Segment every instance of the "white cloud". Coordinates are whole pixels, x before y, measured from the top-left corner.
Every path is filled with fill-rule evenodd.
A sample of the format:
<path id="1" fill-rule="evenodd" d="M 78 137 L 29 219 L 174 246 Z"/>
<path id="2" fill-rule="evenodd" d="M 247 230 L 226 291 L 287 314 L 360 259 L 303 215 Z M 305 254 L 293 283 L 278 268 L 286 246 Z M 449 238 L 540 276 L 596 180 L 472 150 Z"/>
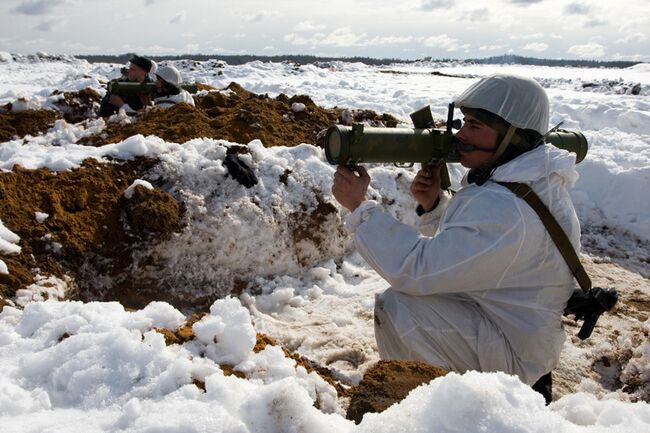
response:
<path id="1" fill-rule="evenodd" d="M 396 36 L 390 35 L 392 36 L 382 36 L 384 37 L 377 36 L 364 43 L 368 46 L 373 46 L 392 45 L 410 43 L 415 39 L 411 36 Z"/>
<path id="2" fill-rule="evenodd" d="M 293 33 L 285 35 L 283 39 L 293 45 L 305 46 L 308 45 L 312 47 L 324 46 L 339 47 L 362 46 L 367 45 L 366 33 L 358 34 L 353 33 L 349 27 L 335 29 L 328 34 L 320 33 L 316 33 L 310 37 L 306 37 Z"/>
<path id="3" fill-rule="evenodd" d="M 279 13 L 275 11 L 268 11 L 262 10 L 252 15 L 245 15 L 244 14 L 243 19 L 248 22 L 261 22 L 268 18 L 279 15 Z"/>
<path id="4" fill-rule="evenodd" d="M 200 48 L 199 44 L 187 44 L 179 51 L 182 53 L 195 54 L 200 52 Z"/>
<path id="5" fill-rule="evenodd" d="M 479 49 L 481 51 L 487 51 L 502 50 L 506 47 L 502 45 L 482 45 L 484 46 L 480 46 Z"/>
<path id="6" fill-rule="evenodd" d="M 624 33 L 635 31 L 641 29 L 645 29 L 650 23 L 650 19 L 646 18 L 639 18 L 634 20 L 626 20 L 619 28 L 619 32 Z"/>
<path id="7" fill-rule="evenodd" d="M 584 27 L 586 28 L 590 28 L 602 26 L 609 24 L 609 22 L 605 20 L 602 20 L 594 18 L 585 22 Z"/>
<path id="8" fill-rule="evenodd" d="M 365 33 L 360 34 L 356 34 L 352 32 L 350 27 L 342 27 L 334 30 L 321 41 L 321 45 L 328 46 L 340 47 L 355 46 L 362 46 L 364 45 L 361 41 L 367 37 Z"/>
<path id="9" fill-rule="evenodd" d="M 37 39 L 33 39 L 25 41 L 24 40 L 24 44 L 29 46 L 30 45 L 41 46 L 49 44 L 50 42 L 49 40 L 41 38 Z"/>
<path id="10" fill-rule="evenodd" d="M 176 53 L 179 51 L 175 48 L 156 45 L 152 45 L 147 47 L 133 47 L 129 46 L 130 48 L 126 51 L 133 52 L 153 54 L 159 54 L 163 55 L 164 54 Z"/>
<path id="11" fill-rule="evenodd" d="M 318 25 L 314 24 L 310 21 L 302 21 L 295 25 L 293 29 L 294 31 L 303 32 L 316 31 L 325 29 L 325 25 Z"/>
<path id="12" fill-rule="evenodd" d="M 564 10 L 566 14 L 585 15 L 589 13 L 591 9 L 589 5 L 583 3 L 573 2 L 565 6 Z"/>
<path id="13" fill-rule="evenodd" d="M 438 9 L 445 8 L 452 6 L 452 0 L 423 0 L 421 4 L 419 9 L 429 11 Z"/>
<path id="14" fill-rule="evenodd" d="M 45 32 L 52 32 L 65 23 L 65 18 L 50 18 L 44 20 L 36 26 L 34 28 L 35 30 Z"/>
<path id="15" fill-rule="evenodd" d="M 545 37 L 544 33 L 535 33 L 531 34 L 511 35 L 510 38 L 512 40 L 523 40 L 540 39 Z"/>
<path id="16" fill-rule="evenodd" d="M 634 32 L 634 31 L 627 34 L 622 38 L 621 38 L 616 41 L 618 43 L 639 43 L 645 41 L 648 37 L 643 33 L 639 31 Z"/>
<path id="17" fill-rule="evenodd" d="M 597 43 L 592 42 L 587 44 L 581 45 L 575 45 L 569 48 L 567 52 L 578 56 L 582 58 L 599 58 L 605 56 L 605 47 Z"/>
<path id="18" fill-rule="evenodd" d="M 475 9 L 464 12 L 459 16 L 460 19 L 472 22 L 484 22 L 488 21 L 490 14 L 489 10 L 486 8 L 481 8 L 479 9 Z"/>
<path id="19" fill-rule="evenodd" d="M 448 51 L 454 51 L 459 49 L 460 45 L 458 40 L 450 37 L 446 34 L 441 34 L 441 35 L 429 37 L 422 40 L 422 44 L 427 47 L 436 48 L 440 48 L 445 49 Z"/>
<path id="20" fill-rule="evenodd" d="M 170 24 L 178 24 L 182 23 L 186 20 L 187 14 L 186 10 L 182 10 L 177 13 L 174 16 L 170 21 Z"/>
<path id="21" fill-rule="evenodd" d="M 545 51 L 548 49 L 549 45 L 545 43 L 535 42 L 536 43 L 532 43 L 526 44 L 523 48 L 523 50 L 540 52 Z"/>
<path id="22" fill-rule="evenodd" d="M 28 15 L 43 15 L 48 13 L 53 10 L 58 6 L 62 5 L 68 2 L 68 0 L 23 0 L 18 6 L 11 10 L 11 12 L 23 14 Z"/>
<path id="23" fill-rule="evenodd" d="M 293 45 L 308 45 L 311 41 L 307 38 L 302 36 L 295 33 L 292 33 L 284 35 L 283 40 Z"/>
<path id="24" fill-rule="evenodd" d="M 541 2 L 544 0 L 510 0 L 510 2 L 516 4 L 526 6 L 530 6 L 528 5 Z"/>
<path id="25" fill-rule="evenodd" d="M 350 27 L 337 28 L 328 34 L 322 33 L 318 33 L 314 34 L 310 37 L 306 37 L 296 33 L 289 33 L 282 38 L 287 42 L 293 45 L 299 46 L 322 47 L 322 46 L 341 47 L 355 46 L 357 47 L 380 46 L 392 45 L 410 43 L 417 39 L 411 36 L 396 36 L 392 35 L 386 36 L 376 36 L 371 38 L 365 33 L 357 34 L 353 32 Z"/>

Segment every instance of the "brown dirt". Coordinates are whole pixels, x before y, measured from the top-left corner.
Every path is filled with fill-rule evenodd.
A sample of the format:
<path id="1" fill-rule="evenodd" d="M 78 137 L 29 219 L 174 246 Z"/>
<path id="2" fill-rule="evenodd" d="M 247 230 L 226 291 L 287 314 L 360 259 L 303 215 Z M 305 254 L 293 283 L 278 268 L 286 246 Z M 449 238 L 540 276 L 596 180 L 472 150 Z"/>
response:
<path id="1" fill-rule="evenodd" d="M 323 226 L 327 219 L 331 217 L 335 217 L 339 213 L 333 204 L 324 201 L 320 194 L 316 193 L 316 197 L 318 201 L 318 205 L 314 211 L 308 212 L 304 209 L 299 212 L 292 213 L 289 217 L 293 240 L 296 244 L 303 241 L 311 242 L 316 248 L 320 250 L 326 233 L 314 229 L 314 227 L 319 227 Z M 299 261 L 303 264 L 303 258 L 299 257 Z"/>
<path id="2" fill-rule="evenodd" d="M 0 198 L 5 204 L 0 211 L 2 222 L 21 237 L 22 254 L 4 258 L 11 274 L 0 276 L 0 297 L 11 298 L 17 290 L 31 284 L 36 274 L 71 275 L 78 290 L 73 296 L 82 300 L 118 300 L 128 307 L 140 308 L 152 300 L 165 300 L 180 308 L 189 308 L 180 299 L 170 299 L 161 281 L 138 277 L 138 266 L 148 267 L 150 263 L 132 264 L 131 252 L 143 243 L 166 239 L 180 228 L 183 206 L 167 193 L 137 187 L 132 200 L 122 198 L 123 191 L 136 179 L 143 178 L 156 161 L 141 161 L 103 165 L 89 159 L 77 170 L 57 174 L 44 170 L 27 170 L 17 167 L 10 173 L 0 174 Z M 375 125 L 397 123 L 393 117 L 366 110 L 348 111 L 317 107 L 309 97 L 280 95 L 275 99 L 247 91 L 232 82 L 227 93 L 212 92 L 196 99 L 197 107 L 181 104 L 168 109 L 154 109 L 143 112 L 129 125 L 109 124 L 101 134 L 86 139 L 86 144 L 99 145 L 122 140 L 134 134 L 155 134 L 169 141 L 184 142 L 197 137 L 213 137 L 244 143 L 259 137 L 267 146 L 290 145 L 316 141 L 317 133 L 334 122 L 352 119 Z M 56 107 L 60 112 L 44 110 L 0 113 L 0 139 L 33 135 L 49 129 L 60 113 L 71 123 L 93 114 L 100 96 L 89 87 L 78 92 L 65 92 Z M 292 216 L 292 235 L 295 242 L 309 241 L 318 247 L 320 242 L 309 228 L 336 214 L 332 205 L 321 201 L 314 213 L 298 212 Z M 42 224 L 35 222 L 35 211 L 49 213 L 50 217 Z M 290 107 L 295 101 L 306 105 L 305 111 L 294 113 Z M 245 146 L 231 145 L 227 153 L 240 153 L 248 150 Z M 110 285 L 97 286 L 98 277 L 111 281 Z M 63 246 L 59 252 L 53 252 L 54 242 Z M 209 305 L 214 299 L 196 300 Z"/>
<path id="3" fill-rule="evenodd" d="M 422 384 L 447 374 L 445 369 L 420 362 L 410 361 L 380 361 L 368 369 L 360 383 L 348 391 L 351 399 L 346 418 L 360 423 L 365 413 L 371 412 L 378 413 L 383 411 L 392 405 L 404 399 L 410 391 Z"/>
<path id="4" fill-rule="evenodd" d="M 0 142 L 8 141 L 12 139 L 21 138 L 27 135 L 35 136 L 46 131 L 53 126 L 55 121 L 59 116 L 57 112 L 50 110 L 27 110 L 19 112 L 0 112 Z"/>
<path id="5" fill-rule="evenodd" d="M 131 200 L 126 200 L 121 194 L 135 179 L 143 178 L 156 161 L 139 160 L 134 162 L 103 164 L 88 159 L 79 169 L 60 173 L 15 167 L 12 173 L 0 173 L 0 198 L 3 202 L 0 217 L 5 225 L 21 237 L 22 254 L 3 257 L 11 274 L 0 276 L 0 297 L 12 298 L 17 290 L 31 284 L 37 274 L 73 277 L 74 292 L 69 295 L 82 300 L 116 300 L 131 308 L 141 308 L 153 300 L 167 301 L 180 308 L 191 308 L 180 299 L 172 299 L 164 286 L 165 282 L 139 276 L 139 267 L 147 268 L 151 263 L 133 264 L 132 251 L 146 243 L 166 239 L 179 228 L 184 206 L 165 192 L 137 187 Z M 87 139 L 87 144 L 98 145 L 122 140 L 134 134 L 155 134 L 169 141 L 184 142 L 197 137 L 213 137 L 244 143 L 255 138 L 261 138 L 266 146 L 291 145 L 315 141 L 317 133 L 334 122 L 352 119 L 375 125 L 397 123 L 393 117 L 366 110 L 348 111 L 317 107 L 309 97 L 280 95 L 274 99 L 246 91 L 234 82 L 226 93 L 213 92 L 196 99 L 197 107 L 181 104 L 168 109 L 153 109 L 142 113 L 129 125 L 109 124 L 101 134 Z M 0 113 L 0 137 L 10 138 L 42 132 L 52 126 L 59 113 L 46 110 Z M 291 216 L 294 242 L 309 241 L 318 247 L 320 241 L 310 228 L 337 214 L 335 208 L 321 200 L 314 212 L 298 212 Z M 93 113 L 100 98 L 96 92 L 89 88 L 76 92 L 65 92 L 56 107 L 69 122 L 76 122 Z M 45 222 L 37 223 L 34 216 L 36 211 L 51 214 Z M 295 102 L 305 103 L 306 111 L 294 113 L 290 107 Z M 231 145 L 227 153 L 247 152 L 246 146 Z M 214 299 L 193 300 L 209 306 Z M 241 290 L 241 282 L 236 282 L 233 291 Z M 63 247 L 57 252 L 53 251 L 58 243 Z M 99 280 L 111 281 L 101 286 Z M 290 173 L 284 173 L 285 181 Z"/>
<path id="6" fill-rule="evenodd" d="M 45 132 L 52 127 L 57 119 L 63 118 L 70 123 L 76 123 L 95 116 L 95 112 L 99 105 L 100 96 L 94 89 L 86 88 L 76 92 L 66 92 L 54 91 L 52 95 L 63 95 L 62 99 L 54 103 L 55 110 L 42 109 L 17 112 L 11 112 L 11 104 L 7 104 L 0 112 L 0 142 L 23 137 L 27 135 L 35 136 Z"/>
<path id="7" fill-rule="evenodd" d="M 89 118 L 95 117 L 95 113 L 99 106 L 101 100 L 101 96 L 97 92 L 91 88 L 86 88 L 76 92 L 66 92 L 54 91 L 51 95 L 63 94 L 63 99 L 54 104 L 56 108 L 60 111 L 64 119 L 70 123 L 77 123 Z"/>
<path id="8" fill-rule="evenodd" d="M 341 121 L 342 108 L 326 109 L 317 106 L 308 96 L 298 95 L 290 98 L 283 94 L 275 98 L 248 92 L 236 83 L 231 83 L 227 88 L 231 93 L 212 92 L 204 96 L 195 96 L 195 107 L 185 104 L 179 104 L 167 109 L 152 109 L 141 113 L 135 118 L 136 122 L 128 125 L 109 124 L 104 132 L 99 135 L 84 138 L 80 144 L 84 144 L 97 146 L 121 141 L 135 134 L 156 135 L 167 141 L 182 143 L 194 138 L 209 138 L 222 139 L 239 143 L 247 143 L 254 139 L 260 139 L 266 147 L 283 146 L 293 146 L 303 143 L 318 143 L 318 133 L 332 124 Z M 398 120 L 388 115 L 380 115 L 368 110 L 351 111 L 352 117 L 357 121 L 365 121 L 371 124 L 383 124 L 395 126 Z M 292 103 L 303 103 L 307 109 L 301 112 L 292 112 Z"/>
<path id="9" fill-rule="evenodd" d="M 69 172 L 53 173 L 46 169 L 27 170 L 17 166 L 12 172 L 0 174 L 0 199 L 4 205 L 0 208 L 0 218 L 5 226 L 21 237 L 22 254 L 2 257 L 9 267 L 9 275 L 0 275 L 0 295 L 10 299 L 17 290 L 31 284 L 36 273 L 51 274 L 61 277 L 65 274 L 74 275 L 82 298 L 96 299 L 99 294 L 93 294 L 92 280 L 81 279 L 78 270 L 89 263 L 93 269 L 110 268 L 109 274 L 118 274 L 130 265 L 130 251 L 140 243 L 167 236 L 179 228 L 181 207 L 169 194 L 137 187 L 131 201 L 121 196 L 127 187 L 156 162 L 151 160 L 139 160 L 116 164 L 105 164 L 89 159 L 78 169 Z M 36 221 L 35 212 L 46 212 L 49 216 L 42 224 Z M 58 253 L 52 247 L 55 242 L 63 245 Z"/>

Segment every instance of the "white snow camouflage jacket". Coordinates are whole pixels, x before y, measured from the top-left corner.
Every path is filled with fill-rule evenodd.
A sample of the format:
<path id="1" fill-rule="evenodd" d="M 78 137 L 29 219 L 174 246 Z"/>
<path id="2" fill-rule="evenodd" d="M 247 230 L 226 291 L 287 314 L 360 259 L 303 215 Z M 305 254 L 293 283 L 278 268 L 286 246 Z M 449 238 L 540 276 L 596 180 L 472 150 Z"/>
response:
<path id="1" fill-rule="evenodd" d="M 523 382 L 531 384 L 556 367 L 565 337 L 560 318 L 574 287 L 573 276 L 535 211 L 524 201 L 495 181 L 522 182 L 530 185 L 550 210 L 564 230 L 576 250 L 580 248 L 580 226 L 567 189 L 573 186 L 577 178 L 574 155 L 549 145 L 543 145 L 497 168 L 489 181 L 481 186 L 472 184 L 464 187 L 448 201 L 435 236 L 426 236 L 414 228 L 400 222 L 381 210 L 376 202 L 366 201 L 347 218 L 346 228 L 355 233 L 355 241 L 358 251 L 377 272 L 388 281 L 392 289 L 413 296 L 425 296 L 435 294 L 452 294 L 458 298 L 476 303 L 484 316 L 480 320 L 492 322 L 482 330 L 467 330 L 469 335 L 477 336 L 478 369 L 485 371 L 503 370 L 502 354 L 495 353 L 493 342 L 506 337 L 515 358 L 512 374 L 517 374 Z M 485 328 L 491 334 L 497 328 L 501 335 L 486 335 Z M 434 303 L 435 296 L 421 299 Z M 424 218 L 432 218 L 429 213 Z"/>

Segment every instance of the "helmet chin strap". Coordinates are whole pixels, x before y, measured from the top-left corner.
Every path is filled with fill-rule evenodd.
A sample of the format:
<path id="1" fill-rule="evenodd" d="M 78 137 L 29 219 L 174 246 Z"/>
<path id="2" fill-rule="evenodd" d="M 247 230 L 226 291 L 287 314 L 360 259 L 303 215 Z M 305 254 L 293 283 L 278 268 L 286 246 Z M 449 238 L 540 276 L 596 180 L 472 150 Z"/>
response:
<path id="1" fill-rule="evenodd" d="M 496 165 L 510 143 L 517 129 L 515 126 L 510 125 L 503 138 L 497 148 L 495 152 L 486 162 L 476 169 L 476 179 L 475 183 L 478 185 L 484 184 L 489 178 L 496 167 Z"/>

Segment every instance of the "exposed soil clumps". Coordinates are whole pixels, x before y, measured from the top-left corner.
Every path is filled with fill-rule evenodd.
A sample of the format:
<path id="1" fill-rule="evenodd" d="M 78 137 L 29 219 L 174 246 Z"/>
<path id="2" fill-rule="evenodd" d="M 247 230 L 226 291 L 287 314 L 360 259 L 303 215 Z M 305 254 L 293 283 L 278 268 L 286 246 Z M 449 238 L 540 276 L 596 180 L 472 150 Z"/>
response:
<path id="1" fill-rule="evenodd" d="M 91 88 L 86 88 L 76 92 L 66 92 L 54 91 L 53 95 L 63 94 L 62 99 L 54 103 L 56 108 L 60 111 L 64 119 L 70 123 L 77 123 L 89 118 L 95 117 L 95 113 L 99 106 L 102 97 L 96 91 Z"/>
<path id="2" fill-rule="evenodd" d="M 132 197 L 128 199 L 122 196 L 118 205 L 124 209 L 126 221 L 131 232 L 143 240 L 152 235 L 154 235 L 160 239 L 168 239 L 172 232 L 176 232 L 180 229 L 181 207 L 177 201 L 169 194 L 155 189 L 151 190 L 139 185 L 135 187 Z"/>
<path id="3" fill-rule="evenodd" d="M 195 96 L 196 107 L 185 104 L 179 104 L 166 109 L 153 108 L 136 115 L 133 123 L 126 125 L 110 122 L 102 134 L 84 138 L 82 143 L 97 146 L 121 141 L 135 134 L 155 135 L 171 142 L 183 143 L 194 138 L 209 138 L 222 139 L 238 143 L 247 143 L 255 139 L 260 139 L 266 147 L 283 146 L 293 146 L 303 143 L 317 144 L 320 132 L 333 123 L 350 123 L 351 121 L 366 122 L 373 125 L 395 126 L 399 121 L 388 114 L 380 115 L 369 110 L 347 111 L 338 108 L 326 109 L 317 106 L 308 96 L 300 95 L 291 97 L 281 94 L 277 98 L 251 93 L 235 83 L 231 83 L 224 91 L 208 93 L 202 96 Z"/>
<path id="4" fill-rule="evenodd" d="M 0 208 L 0 218 L 7 227 L 21 237 L 22 254 L 3 257 L 9 268 L 9 275 L 0 275 L 0 295 L 9 299 L 21 288 L 32 283 L 37 274 L 51 274 L 60 278 L 67 274 L 75 277 L 80 290 L 79 295 L 89 300 L 97 299 L 97 295 L 88 295 L 94 291 L 92 278 L 84 279 L 80 273 L 81 269 L 102 269 L 109 274 L 119 274 L 130 265 L 130 253 L 137 244 L 153 237 L 162 239 L 179 228 L 181 207 L 169 194 L 137 187 L 130 201 L 122 196 L 128 186 L 156 162 L 144 159 L 117 164 L 105 164 L 89 159 L 78 169 L 69 172 L 53 173 L 46 169 L 31 170 L 15 167 L 12 173 L 0 173 L 0 199 L 4 205 Z M 47 216 L 40 223 L 35 216 L 37 212 Z"/>
<path id="5" fill-rule="evenodd" d="M 284 353 L 285 357 L 295 360 L 298 366 L 302 366 L 309 373 L 314 372 L 335 388 L 339 396 L 343 397 L 347 396 L 348 390 L 342 386 L 340 382 L 334 378 L 332 372 L 327 368 L 320 366 L 296 353 L 291 352 L 271 337 L 262 333 L 256 333 L 256 343 L 252 351 L 258 353 L 265 349 L 267 345 L 276 346 L 280 347 Z M 156 328 L 155 330 L 163 335 L 167 345 L 176 344 L 181 344 L 193 340 L 195 336 L 192 329 L 192 325 L 202 319 L 208 313 L 194 313 L 190 319 L 174 331 L 164 328 Z M 220 365 L 225 375 L 234 375 L 241 378 L 245 378 L 244 374 L 236 370 L 230 365 Z M 204 389 L 204 384 L 199 382 L 194 382 L 199 388 Z"/>
<path id="6" fill-rule="evenodd" d="M 14 112 L 10 111 L 6 112 L 0 112 L 0 142 L 2 142 L 30 135 L 34 136 L 46 131 L 54 125 L 56 119 L 60 117 L 57 112 L 50 110 L 26 110 L 24 111 Z"/>
<path id="7" fill-rule="evenodd" d="M 364 374 L 363 380 L 349 391 L 351 399 L 346 418 L 360 423 L 365 413 L 370 412 L 380 413 L 392 405 L 404 399 L 410 391 L 422 384 L 447 374 L 447 370 L 424 363 L 412 361 L 379 361 Z"/>
<path id="8" fill-rule="evenodd" d="M 329 218 L 337 218 L 339 213 L 333 204 L 324 201 L 320 195 L 316 194 L 318 205 L 313 211 L 307 213 L 306 209 L 299 212 L 292 213 L 289 217 L 290 220 L 289 225 L 291 229 L 294 244 L 307 243 L 311 243 L 317 250 L 321 250 L 321 246 L 324 240 L 322 237 L 328 235 L 317 228 L 323 226 Z M 299 262 L 303 263 L 304 257 L 298 257 Z"/>

